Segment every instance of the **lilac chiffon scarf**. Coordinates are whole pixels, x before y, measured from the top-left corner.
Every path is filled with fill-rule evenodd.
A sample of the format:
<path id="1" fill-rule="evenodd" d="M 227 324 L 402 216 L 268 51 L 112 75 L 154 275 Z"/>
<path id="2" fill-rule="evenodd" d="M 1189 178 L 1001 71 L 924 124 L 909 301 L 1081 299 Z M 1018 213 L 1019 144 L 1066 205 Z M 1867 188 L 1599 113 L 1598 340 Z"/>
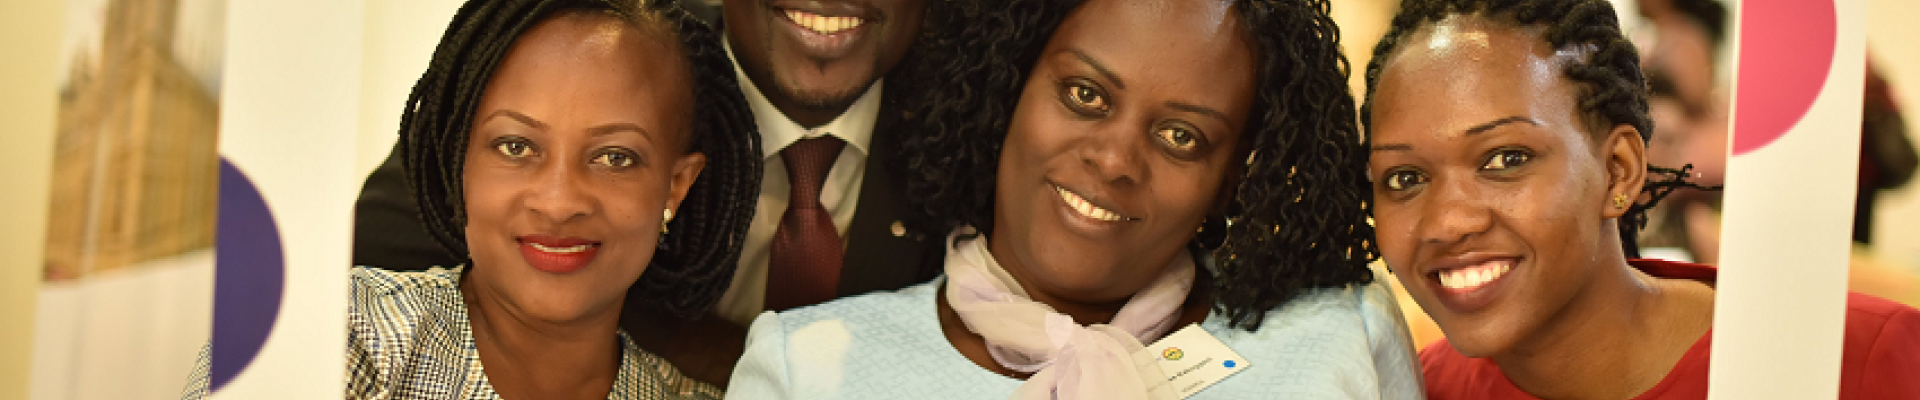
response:
<path id="1" fill-rule="evenodd" d="M 1172 329 L 1194 281 L 1195 267 L 1189 253 L 1183 250 L 1154 282 L 1133 296 L 1109 323 L 1083 326 L 1045 304 L 1030 299 L 1026 291 L 992 258 L 984 235 L 964 238 L 958 232 L 948 238 L 949 252 L 945 264 L 947 300 L 969 330 L 983 337 L 994 360 L 1006 368 L 1033 374 L 1014 392 L 1013 399 L 1172 399 L 1176 396 L 1164 383 L 1168 378 L 1151 357 L 1138 357 L 1134 354 Z"/>

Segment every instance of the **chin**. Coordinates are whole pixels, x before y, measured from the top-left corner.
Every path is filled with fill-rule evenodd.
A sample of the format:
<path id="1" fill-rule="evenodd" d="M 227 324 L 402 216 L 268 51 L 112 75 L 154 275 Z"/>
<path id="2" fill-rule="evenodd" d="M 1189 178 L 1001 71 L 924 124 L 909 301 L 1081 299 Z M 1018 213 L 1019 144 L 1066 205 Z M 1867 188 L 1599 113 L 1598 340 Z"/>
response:
<path id="1" fill-rule="evenodd" d="M 1472 330 L 1460 326 L 1449 330 L 1448 325 L 1463 325 L 1459 322 L 1441 325 L 1442 331 L 1450 345 L 1461 354 L 1473 358 L 1483 358 L 1490 357 L 1504 353 L 1512 347 L 1514 334 L 1505 330 L 1506 326 L 1496 326 L 1500 323 L 1488 323 L 1470 324 Z"/>
<path id="2" fill-rule="evenodd" d="M 537 320 L 559 323 L 574 322 L 581 321 L 591 314 L 594 309 L 598 308 L 594 301 L 584 298 L 570 296 L 557 298 L 549 296 L 545 298 L 533 300 L 529 303 L 522 304 L 521 309 L 531 317 Z"/>
<path id="3" fill-rule="evenodd" d="M 830 77 L 819 77 L 810 81 L 796 77 L 782 84 L 781 91 L 795 103 L 804 107 L 830 109 L 849 106 L 859 98 L 871 84 L 871 80 L 837 79 Z"/>

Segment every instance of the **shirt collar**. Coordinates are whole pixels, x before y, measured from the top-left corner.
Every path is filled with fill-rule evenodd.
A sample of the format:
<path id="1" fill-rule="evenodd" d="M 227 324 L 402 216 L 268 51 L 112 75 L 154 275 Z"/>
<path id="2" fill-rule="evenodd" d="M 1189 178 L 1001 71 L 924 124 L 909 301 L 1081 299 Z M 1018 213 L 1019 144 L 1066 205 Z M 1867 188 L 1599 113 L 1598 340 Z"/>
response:
<path id="1" fill-rule="evenodd" d="M 723 47 L 732 61 L 740 87 L 749 104 L 762 139 L 763 158 L 772 158 L 787 146 L 801 139 L 830 135 L 839 138 L 863 155 L 867 154 L 879 113 L 881 90 L 884 80 L 877 80 L 843 113 L 824 125 L 810 129 L 804 127 L 793 121 L 775 107 L 740 67 L 739 60 L 733 53 L 729 41 L 723 40 Z"/>

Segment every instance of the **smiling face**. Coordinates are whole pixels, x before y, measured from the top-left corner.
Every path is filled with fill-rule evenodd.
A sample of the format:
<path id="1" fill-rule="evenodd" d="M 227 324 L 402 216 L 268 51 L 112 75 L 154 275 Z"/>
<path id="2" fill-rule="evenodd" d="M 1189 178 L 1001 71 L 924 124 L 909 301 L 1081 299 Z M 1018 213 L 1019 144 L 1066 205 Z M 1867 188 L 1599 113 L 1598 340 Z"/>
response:
<path id="1" fill-rule="evenodd" d="M 1454 347 L 1470 357 L 1497 355 L 1511 350 L 1548 325 L 1582 295 L 1587 283 L 1622 251 L 1613 221 L 1626 211 L 1613 205 L 1614 194 L 1639 193 L 1645 167 L 1640 135 L 1624 124 L 1594 134 L 1576 108 L 1577 88 L 1565 79 L 1561 63 L 1579 55 L 1554 52 L 1538 34 L 1473 17 L 1453 16 L 1410 34 L 1386 65 L 1376 85 L 1369 173 L 1373 183 L 1378 244 L 1395 276 L 1444 331 Z"/>
<path id="2" fill-rule="evenodd" d="M 916 38 L 925 8 L 924 2 L 920 0 L 726 0 L 722 7 L 729 42 L 741 68 L 772 104 L 797 123 L 806 126 L 817 126 L 829 122 L 848 107 L 869 87 L 898 63 Z"/>
<path id="3" fill-rule="evenodd" d="M 1227 178 L 1245 155 L 1237 148 L 1250 111 L 1256 80 L 1255 55 L 1228 1 L 1203 2 L 1092 0 L 1070 14 L 1045 47 L 1021 95 L 1000 157 L 991 248 L 997 259 L 1036 297 L 1048 296 L 1082 302 L 1107 302 L 1125 299 L 1151 282 L 1191 239 L 1204 216 L 1219 207 Z"/>
<path id="4" fill-rule="evenodd" d="M 569 321 L 617 310 L 620 300 L 645 269 L 656 247 L 664 210 L 676 207 L 705 162 L 701 155 L 687 152 L 693 112 L 689 70 L 671 32 L 656 27 L 643 32 L 607 14 L 563 13 L 534 26 L 518 38 L 489 81 L 476 112 L 466 152 L 463 178 L 468 220 L 465 231 L 475 264 L 469 277 L 476 292 L 501 298 L 522 316 L 548 321 Z"/>

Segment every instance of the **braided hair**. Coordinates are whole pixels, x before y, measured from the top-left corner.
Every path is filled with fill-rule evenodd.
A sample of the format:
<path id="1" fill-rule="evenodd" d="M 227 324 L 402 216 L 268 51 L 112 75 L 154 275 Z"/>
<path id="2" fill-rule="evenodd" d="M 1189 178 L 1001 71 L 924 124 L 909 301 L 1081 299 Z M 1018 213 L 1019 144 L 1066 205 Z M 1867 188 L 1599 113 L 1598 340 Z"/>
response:
<path id="1" fill-rule="evenodd" d="M 1353 101 L 1345 86 L 1348 64 L 1338 47 L 1338 33 L 1324 0 L 1238 0 L 1232 5 L 1258 55 L 1259 85 L 1239 150 L 1248 160 L 1223 219 L 1209 217 L 1194 245 L 1213 254 L 1215 265 L 1212 291 L 1216 310 L 1228 317 L 1234 327 L 1257 330 L 1265 313 L 1311 288 L 1367 283 L 1374 277 L 1366 265 L 1378 255 L 1366 220 L 1372 200 L 1365 176 L 1367 158 L 1354 119 Z M 894 165 L 908 174 L 907 189 L 919 212 L 929 215 L 919 229 L 943 233 L 964 225 L 991 232 L 998 158 L 1022 89 L 1051 34 L 1081 1 L 1071 0 L 953 1 L 931 3 L 924 25 L 931 34 L 922 38 L 920 51 L 903 62 L 913 99 L 901 108 L 914 135 L 903 135 L 902 155 Z"/>
<path id="2" fill-rule="evenodd" d="M 463 164 L 474 113 L 491 76 L 519 35 L 559 12 L 607 12 L 638 28 L 659 24 L 674 35 L 690 66 L 696 115 L 691 127 L 688 152 L 703 152 L 708 163 L 688 192 L 648 268 L 626 295 L 628 307 L 650 307 L 683 316 L 697 316 L 715 303 L 729 283 L 749 223 L 760 179 L 759 137 L 716 32 L 670 1 L 590 0 L 471 0 L 458 11 L 441 40 L 428 67 L 412 91 L 402 116 L 400 142 L 405 172 L 428 233 L 456 258 L 471 263 L 464 232 L 466 221 L 462 183 Z"/>
<path id="3" fill-rule="evenodd" d="M 1597 136 L 1620 124 L 1629 125 L 1640 132 L 1644 144 L 1651 139 L 1653 124 L 1648 112 L 1648 83 L 1642 72 L 1637 51 L 1620 30 L 1616 12 L 1606 0 L 1406 0 L 1392 22 L 1388 32 L 1375 48 L 1373 57 L 1366 71 L 1367 93 L 1360 113 L 1362 121 L 1370 130 L 1374 92 L 1383 69 L 1403 40 L 1428 24 L 1453 15 L 1476 15 L 1522 27 L 1542 27 L 1544 40 L 1555 50 L 1572 50 L 1580 55 L 1563 63 L 1562 72 L 1577 88 L 1577 109 L 1590 134 Z M 1618 226 L 1624 252 L 1630 257 L 1638 257 L 1637 235 L 1647 220 L 1646 212 L 1673 191 L 1680 188 L 1717 189 L 1700 186 L 1688 180 L 1692 174 L 1689 165 L 1678 169 L 1648 166 L 1649 182 L 1642 189 L 1646 199 L 1629 207 Z"/>

